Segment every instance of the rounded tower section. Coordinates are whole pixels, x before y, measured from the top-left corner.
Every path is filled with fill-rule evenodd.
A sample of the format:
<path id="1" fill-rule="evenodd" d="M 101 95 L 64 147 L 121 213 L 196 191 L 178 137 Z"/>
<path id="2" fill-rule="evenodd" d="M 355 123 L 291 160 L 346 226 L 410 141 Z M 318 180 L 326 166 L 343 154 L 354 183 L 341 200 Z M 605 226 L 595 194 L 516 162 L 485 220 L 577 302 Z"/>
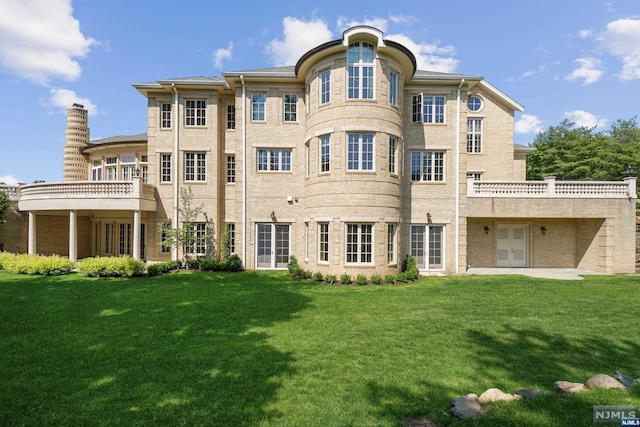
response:
<path id="1" fill-rule="evenodd" d="M 63 181 L 72 181 L 87 180 L 88 176 L 88 167 L 87 162 L 82 153 L 82 149 L 88 146 L 89 142 L 88 113 L 84 106 L 79 104 L 73 104 L 67 111 L 66 140 L 64 151 Z"/>
<path id="2" fill-rule="evenodd" d="M 399 44 L 382 39 L 382 33 L 374 28 L 362 26 L 345 31 L 342 39 L 324 44 L 304 55 L 296 66 L 296 71 L 303 74 L 306 83 L 308 112 L 305 119 L 305 150 L 307 154 L 307 175 L 304 188 L 305 215 L 314 230 L 317 222 L 319 247 L 317 256 L 320 265 L 326 260 L 328 271 L 335 271 L 337 266 L 348 268 L 353 274 L 383 274 L 397 271 L 399 264 L 393 242 L 401 224 L 403 200 L 403 189 L 401 172 L 403 136 L 402 98 L 404 81 L 410 79 L 415 71 L 415 58 L 408 50 Z M 323 233 L 332 240 L 332 246 L 340 248 L 331 254 L 322 254 Z"/>

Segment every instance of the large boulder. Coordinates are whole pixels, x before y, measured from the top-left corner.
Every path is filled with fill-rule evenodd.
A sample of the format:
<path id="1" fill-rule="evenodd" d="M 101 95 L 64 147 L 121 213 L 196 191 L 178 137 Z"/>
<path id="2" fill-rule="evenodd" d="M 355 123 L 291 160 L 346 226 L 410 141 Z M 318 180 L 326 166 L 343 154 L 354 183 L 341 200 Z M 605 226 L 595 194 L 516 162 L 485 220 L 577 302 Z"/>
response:
<path id="1" fill-rule="evenodd" d="M 520 398 L 530 399 L 538 397 L 538 396 L 550 394 L 550 392 L 549 391 L 545 391 L 538 389 L 521 389 L 516 392 L 516 395 L 522 397 Z"/>
<path id="2" fill-rule="evenodd" d="M 458 398 L 452 402 L 450 410 L 451 413 L 462 419 L 479 417 L 484 414 L 481 403 L 477 395 L 472 393 Z"/>
<path id="3" fill-rule="evenodd" d="M 490 388 L 480 395 L 479 401 L 483 404 L 490 402 L 509 400 L 513 400 L 517 398 L 512 394 L 508 394 L 503 392 L 497 388 Z"/>
<path id="4" fill-rule="evenodd" d="M 554 389 L 557 393 L 566 394 L 572 394 L 582 392 L 586 390 L 585 385 L 581 383 L 577 383 L 565 381 L 556 381 L 554 384 Z"/>
<path id="5" fill-rule="evenodd" d="M 589 389 L 597 388 L 606 389 L 613 389 L 611 388 L 620 389 L 627 389 L 621 382 L 614 378 L 608 375 L 604 374 L 597 374 L 588 379 L 585 386 Z"/>

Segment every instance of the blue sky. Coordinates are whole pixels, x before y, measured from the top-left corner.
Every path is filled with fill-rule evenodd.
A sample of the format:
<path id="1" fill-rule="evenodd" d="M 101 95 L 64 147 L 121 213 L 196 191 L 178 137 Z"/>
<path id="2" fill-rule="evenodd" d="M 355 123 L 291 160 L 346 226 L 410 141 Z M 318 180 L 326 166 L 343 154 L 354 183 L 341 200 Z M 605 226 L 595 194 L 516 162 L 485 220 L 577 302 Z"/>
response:
<path id="1" fill-rule="evenodd" d="M 298 57 L 310 48 L 339 37 L 346 28 L 362 23 L 380 28 L 387 37 L 403 44 L 416 54 L 420 69 L 479 75 L 524 106 L 525 111 L 516 115 L 515 143 L 529 144 L 539 132 L 567 118 L 579 124 L 605 130 L 616 119 L 630 119 L 638 114 L 636 97 L 640 94 L 640 5 L 637 0 L 546 0 L 436 1 L 352 2 L 328 0 L 311 5 L 298 1 L 245 1 L 241 2 L 142 0 L 0 0 L 0 90 L 1 96 L 0 182 L 62 181 L 62 156 L 65 139 L 65 111 L 74 101 L 84 104 L 90 111 L 89 123 L 92 139 L 146 132 L 146 101 L 130 84 L 169 78 L 197 76 L 220 76 L 222 72 L 295 64 Z"/>

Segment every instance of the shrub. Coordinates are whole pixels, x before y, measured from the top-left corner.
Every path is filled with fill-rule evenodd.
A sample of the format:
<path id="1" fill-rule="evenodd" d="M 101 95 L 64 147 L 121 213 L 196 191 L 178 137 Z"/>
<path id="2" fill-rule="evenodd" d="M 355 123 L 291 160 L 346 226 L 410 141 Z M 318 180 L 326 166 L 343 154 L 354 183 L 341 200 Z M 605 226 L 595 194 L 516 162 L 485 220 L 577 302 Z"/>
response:
<path id="1" fill-rule="evenodd" d="M 241 271 L 243 268 L 242 264 L 242 260 L 240 258 L 237 254 L 231 254 L 222 268 L 223 269 L 227 271 L 238 272 L 236 271 Z"/>
<path id="2" fill-rule="evenodd" d="M 198 266 L 200 270 L 205 271 L 216 271 L 221 269 L 221 265 L 215 259 L 211 258 L 204 258 L 198 260 Z"/>
<path id="3" fill-rule="evenodd" d="M 345 285 L 347 284 L 351 284 L 352 282 L 352 277 L 348 274 L 347 273 L 343 273 L 340 278 L 341 283 Z"/>
<path id="4" fill-rule="evenodd" d="M 87 258 L 80 261 L 77 268 L 79 274 L 88 277 L 131 277 L 141 275 L 144 270 L 145 264 L 128 256 L 122 257 L 105 257 Z"/>
<path id="5" fill-rule="evenodd" d="M 154 264 L 147 265 L 147 276 L 155 276 L 161 274 L 167 273 L 182 268 L 182 262 L 177 260 L 175 261 L 167 261 Z"/>
<path id="6" fill-rule="evenodd" d="M 406 271 L 405 274 L 408 280 L 415 280 L 419 278 L 419 269 L 418 271 L 417 267 L 412 267 L 412 268 Z"/>
<path id="7" fill-rule="evenodd" d="M 337 279 L 336 275 L 328 275 L 325 277 L 325 281 L 330 284 L 332 285 L 336 283 Z"/>
<path id="8" fill-rule="evenodd" d="M 152 264 L 147 266 L 147 275 L 151 277 L 154 276 L 156 276 L 160 274 L 160 268 L 158 264 Z"/>
<path id="9" fill-rule="evenodd" d="M 376 275 L 372 275 L 371 279 L 371 283 L 374 285 L 381 285 L 382 283 L 382 278 L 380 275 L 374 274 Z"/>
<path id="10" fill-rule="evenodd" d="M 397 278 L 395 275 L 385 275 L 384 282 L 387 284 L 396 284 Z"/>
<path id="11" fill-rule="evenodd" d="M 67 258 L 63 258 L 57 255 L 47 256 L 21 254 L 17 255 L 2 253 L 0 260 L 1 265 L 7 272 L 15 274 L 44 275 L 57 275 L 68 274 L 74 268 L 75 263 Z"/>
<path id="12" fill-rule="evenodd" d="M 404 272 L 397 274 L 396 280 L 399 282 L 405 283 L 408 281 L 407 274 Z"/>
<path id="13" fill-rule="evenodd" d="M 313 273 L 311 271 L 303 270 L 302 271 L 302 278 L 305 279 L 311 279 Z"/>
<path id="14" fill-rule="evenodd" d="M 313 273 L 313 280 L 319 282 L 323 281 L 324 278 L 322 273 L 320 272 L 317 272 Z"/>
<path id="15" fill-rule="evenodd" d="M 294 274 L 296 270 L 297 267 L 299 267 L 297 259 L 294 255 L 291 255 L 289 261 L 287 265 L 287 268 L 290 274 Z"/>
<path id="16" fill-rule="evenodd" d="M 363 274 L 358 274 L 355 281 L 357 285 L 362 286 L 367 284 L 367 276 Z"/>

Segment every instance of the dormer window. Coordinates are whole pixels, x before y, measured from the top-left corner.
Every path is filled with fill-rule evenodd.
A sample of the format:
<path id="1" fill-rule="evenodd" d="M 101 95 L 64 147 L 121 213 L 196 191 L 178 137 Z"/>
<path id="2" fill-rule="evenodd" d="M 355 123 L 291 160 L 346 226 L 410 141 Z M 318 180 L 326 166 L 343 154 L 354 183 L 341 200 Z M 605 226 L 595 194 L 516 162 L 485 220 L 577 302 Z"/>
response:
<path id="1" fill-rule="evenodd" d="M 373 44 L 363 42 L 356 42 L 349 45 L 348 52 L 348 99 L 374 99 L 374 63 L 375 53 Z"/>

